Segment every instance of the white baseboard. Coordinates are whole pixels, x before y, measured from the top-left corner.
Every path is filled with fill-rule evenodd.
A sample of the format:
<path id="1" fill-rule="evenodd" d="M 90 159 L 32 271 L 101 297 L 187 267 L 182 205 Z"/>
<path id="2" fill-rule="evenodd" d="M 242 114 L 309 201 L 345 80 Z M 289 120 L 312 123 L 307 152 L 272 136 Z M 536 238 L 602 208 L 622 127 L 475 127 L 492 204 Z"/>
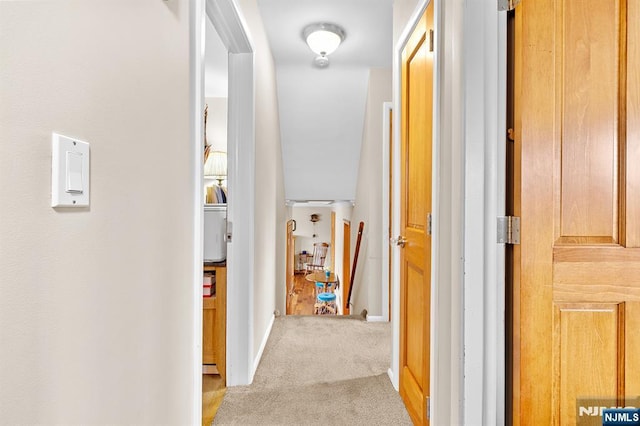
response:
<path id="1" fill-rule="evenodd" d="M 383 316 L 373 316 L 367 315 L 366 319 L 368 323 L 369 322 L 388 322 L 386 318 Z"/>
<path id="2" fill-rule="evenodd" d="M 266 331 L 262 341 L 258 352 L 254 360 L 254 361 L 251 373 L 251 378 L 250 382 L 252 384 L 255 373 L 257 369 L 265 348 L 273 326 L 275 318 L 275 315 L 272 315 L 269 325 Z"/>
<path id="3" fill-rule="evenodd" d="M 393 372 L 391 368 L 390 367 L 387 371 L 387 373 L 395 390 L 398 392 L 399 390 L 399 384 L 395 379 L 394 381 L 394 376 Z"/>

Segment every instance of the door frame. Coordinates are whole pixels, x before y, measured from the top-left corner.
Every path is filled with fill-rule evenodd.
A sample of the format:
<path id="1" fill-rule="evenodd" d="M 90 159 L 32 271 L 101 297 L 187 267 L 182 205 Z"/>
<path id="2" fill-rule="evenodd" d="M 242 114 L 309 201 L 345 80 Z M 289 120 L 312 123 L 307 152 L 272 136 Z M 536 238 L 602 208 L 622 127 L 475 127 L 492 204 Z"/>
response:
<path id="1" fill-rule="evenodd" d="M 295 272 L 296 268 L 295 253 L 295 235 L 292 233 L 295 232 L 297 223 L 294 219 L 291 218 L 286 221 L 286 242 L 285 257 L 286 255 L 285 268 L 285 302 L 284 315 L 290 315 L 291 301 L 295 284 Z M 289 230 L 291 224 L 291 234 Z"/>
<path id="2" fill-rule="evenodd" d="M 464 83 L 465 89 L 464 110 L 465 154 L 464 267 L 464 346 L 465 350 L 464 373 L 464 419 L 482 419 L 485 424 L 505 424 L 505 336 L 505 246 L 497 244 L 497 217 L 506 214 L 506 151 L 507 41 L 506 12 L 498 12 L 495 1 L 485 0 L 481 2 L 466 1 L 464 21 L 467 32 L 464 38 Z"/>
<path id="3" fill-rule="evenodd" d="M 462 424 L 472 422 L 503 425 L 505 372 L 504 355 L 504 315 L 495 314 L 504 311 L 504 248 L 496 244 L 496 217 L 504 213 L 505 178 L 504 147 L 506 80 L 506 12 L 498 12 L 494 0 L 435 1 L 434 110 L 433 172 L 433 220 L 431 346 L 431 423 L 436 424 Z M 408 38 L 428 4 L 428 0 L 419 1 L 394 47 L 393 70 L 393 138 L 394 170 L 400 170 L 401 55 Z M 400 279 L 399 248 L 394 248 L 392 264 L 392 361 L 389 375 L 397 391 L 399 383 L 399 283 Z M 398 174 L 393 174 L 392 235 L 399 235 L 400 182 Z M 459 52 L 456 56 L 447 53 L 452 50 Z"/>
<path id="4" fill-rule="evenodd" d="M 381 209 L 382 231 L 382 238 L 381 245 L 382 249 L 381 272 L 382 317 L 383 321 L 391 321 L 389 309 L 391 296 L 390 291 L 390 256 L 391 252 L 390 239 L 393 236 L 389 234 L 390 222 L 389 211 L 390 195 L 389 191 L 390 185 L 390 155 L 392 147 L 390 132 L 392 130 L 390 116 L 393 110 L 393 102 L 383 102 L 382 109 L 382 162 L 381 166 L 382 184 L 382 204 Z"/>
<path id="5" fill-rule="evenodd" d="M 254 276 L 255 168 L 255 101 L 254 50 L 245 21 L 234 0 L 206 0 L 206 15 L 212 22 L 229 53 L 228 64 L 228 126 L 227 130 L 228 184 L 227 232 L 233 236 L 227 245 L 227 336 L 237 336 L 227 340 L 227 386 L 247 385 L 252 382 L 255 370 L 253 357 L 254 313 L 253 287 Z"/>
<path id="6" fill-rule="evenodd" d="M 193 419 L 201 419 L 202 369 L 202 321 L 203 209 L 203 160 L 202 137 L 203 132 L 202 111 L 204 107 L 204 52 L 203 39 L 206 19 L 210 19 L 229 53 L 228 136 L 228 183 L 229 195 L 227 215 L 228 221 L 228 232 L 232 233 L 232 239 L 227 245 L 227 276 L 229 284 L 227 295 L 227 335 L 233 335 L 239 338 L 227 340 L 227 360 L 234 359 L 233 363 L 227 362 L 227 386 L 250 384 L 253 374 L 253 299 L 250 285 L 253 281 L 254 214 L 255 184 L 254 174 L 255 152 L 255 100 L 253 58 L 254 49 L 244 20 L 233 0 L 197 0 L 189 3 L 189 51 L 190 77 L 189 92 L 191 145 L 193 152 L 193 213 L 194 217 L 192 281 L 193 297 L 193 329 L 184 331 L 193 334 Z"/>

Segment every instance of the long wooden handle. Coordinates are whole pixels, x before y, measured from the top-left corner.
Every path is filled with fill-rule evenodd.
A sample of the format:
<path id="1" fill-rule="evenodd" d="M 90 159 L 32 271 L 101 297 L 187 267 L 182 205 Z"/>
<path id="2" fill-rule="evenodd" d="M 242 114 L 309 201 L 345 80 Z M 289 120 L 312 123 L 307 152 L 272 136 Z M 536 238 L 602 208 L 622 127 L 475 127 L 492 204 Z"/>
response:
<path id="1" fill-rule="evenodd" d="M 358 234 L 354 256 L 354 259 L 350 279 L 348 296 L 346 310 L 345 314 L 349 314 L 350 312 L 351 298 L 353 290 L 355 276 L 360 247 L 364 226 L 364 222 L 361 221 L 359 224 Z"/>

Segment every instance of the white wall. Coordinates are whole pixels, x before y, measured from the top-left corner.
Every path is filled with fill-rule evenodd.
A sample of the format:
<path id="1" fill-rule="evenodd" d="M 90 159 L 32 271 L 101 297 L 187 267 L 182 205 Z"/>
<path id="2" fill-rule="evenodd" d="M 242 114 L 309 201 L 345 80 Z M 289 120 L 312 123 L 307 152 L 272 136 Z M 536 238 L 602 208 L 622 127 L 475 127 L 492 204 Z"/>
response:
<path id="1" fill-rule="evenodd" d="M 286 210 L 284 196 L 284 183 L 282 169 L 282 152 L 281 148 L 275 73 L 273 60 L 256 0 L 238 0 L 237 3 L 246 21 L 254 45 L 255 93 L 256 108 L 255 171 L 255 237 L 253 298 L 254 302 L 253 347 L 254 369 L 257 365 L 263 344 L 268 336 L 276 307 L 276 292 L 284 294 L 285 277 L 286 221 Z"/>
<path id="2" fill-rule="evenodd" d="M 392 100 L 392 69 L 383 69 L 371 69 L 369 75 L 369 87 L 365 115 L 365 123 L 358 174 L 357 190 L 351 225 L 351 256 L 352 262 L 356 245 L 359 222 L 364 221 L 364 230 L 361 243 L 352 297 L 353 308 L 352 312 L 357 313 L 366 308 L 370 316 L 382 316 L 382 302 L 381 265 L 382 255 L 381 242 L 383 229 L 382 224 L 382 179 L 381 175 L 383 130 L 382 121 L 383 103 Z"/>
<path id="3" fill-rule="evenodd" d="M 189 126 L 189 2 L 144 0 L 114 2 L 106 0 L 86 2 L 60 0 L 53 2 L 0 2 L 0 248 L 0 417 L 5 424 L 192 424 L 194 355 L 193 252 L 194 215 L 192 145 Z M 84 209 L 55 209 L 50 208 L 51 131 L 87 140 L 91 145 L 91 207 Z"/>
<path id="4" fill-rule="evenodd" d="M 208 114 L 206 130 L 207 134 L 207 141 L 211 146 L 211 150 L 227 152 L 227 135 L 228 99 L 223 97 L 208 97 L 204 99 L 208 107 Z"/>
<path id="5" fill-rule="evenodd" d="M 296 231 L 294 232 L 295 240 L 295 252 L 299 254 L 302 250 L 306 250 L 309 254 L 313 252 L 313 244 L 322 242 L 331 243 L 331 215 L 332 207 L 329 205 L 325 206 L 316 206 L 312 207 L 294 206 L 292 209 L 292 214 L 291 218 L 296 221 Z M 319 214 L 319 221 L 314 224 L 310 220 L 312 214 Z M 328 252 L 326 260 L 328 265 L 330 262 L 330 253 Z M 315 233 L 316 237 L 312 237 Z"/>

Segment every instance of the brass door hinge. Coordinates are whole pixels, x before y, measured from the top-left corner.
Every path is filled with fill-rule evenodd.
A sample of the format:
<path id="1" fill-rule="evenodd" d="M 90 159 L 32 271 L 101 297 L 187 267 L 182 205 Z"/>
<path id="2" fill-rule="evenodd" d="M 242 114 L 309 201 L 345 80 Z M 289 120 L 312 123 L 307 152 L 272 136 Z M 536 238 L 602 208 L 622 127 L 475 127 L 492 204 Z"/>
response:
<path id="1" fill-rule="evenodd" d="M 426 416 L 427 420 L 430 420 L 430 398 L 428 395 L 426 398 L 425 410 L 426 408 Z"/>

